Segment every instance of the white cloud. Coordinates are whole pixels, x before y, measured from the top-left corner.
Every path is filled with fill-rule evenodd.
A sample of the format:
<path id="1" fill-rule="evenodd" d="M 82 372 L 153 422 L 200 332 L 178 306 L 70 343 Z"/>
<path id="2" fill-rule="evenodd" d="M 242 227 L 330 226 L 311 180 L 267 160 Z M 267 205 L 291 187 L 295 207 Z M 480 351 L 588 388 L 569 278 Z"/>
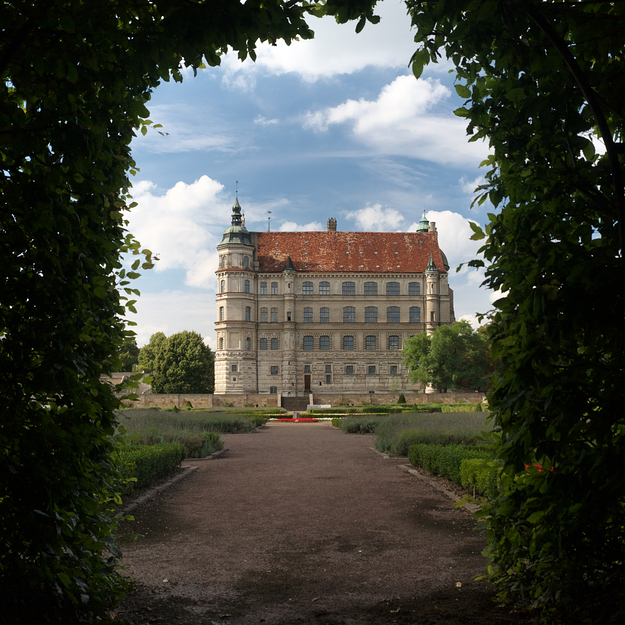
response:
<path id="1" fill-rule="evenodd" d="M 464 177 L 460 177 L 459 183 L 464 193 L 468 195 L 474 195 L 475 191 L 477 187 L 484 184 L 487 180 L 483 176 L 479 176 L 472 181 L 465 181 Z"/>
<path id="2" fill-rule="evenodd" d="M 267 119 L 263 116 L 262 115 L 258 115 L 254 120 L 255 125 L 256 124 L 263 125 L 273 125 L 278 124 L 279 119 Z"/>
<path id="3" fill-rule="evenodd" d="M 217 265 L 217 253 L 214 249 L 219 242 L 225 217 L 230 214 L 230 202 L 220 198 L 224 186 L 207 176 L 203 176 L 192 184 L 179 183 L 161 195 L 152 181 L 139 182 L 133 189 L 133 196 L 138 205 L 131 211 L 129 228 L 142 245 L 158 254 L 160 259 L 156 264 L 156 272 L 172 269 L 182 269 L 186 271 L 185 283 L 190 286 L 214 289 L 214 272 Z"/>
<path id="4" fill-rule="evenodd" d="M 236 53 L 230 53 L 221 60 L 227 71 L 225 80 L 229 86 L 247 89 L 253 86 L 254 74 L 261 72 L 277 75 L 291 72 L 299 74 L 303 79 L 310 82 L 342 74 L 351 74 L 367 67 L 390 68 L 406 67 L 416 47 L 411 30 L 411 23 L 404 3 L 397 0 L 387 0 L 377 5 L 375 12 L 382 18 L 378 25 L 368 23 L 360 34 L 355 33 L 356 21 L 340 25 L 332 18 L 311 18 L 307 21 L 316 34 L 313 40 L 295 41 L 289 46 L 280 41 L 275 45 L 263 44 L 258 47 L 256 64 L 249 60 L 242 63 L 238 60 Z"/>
<path id="5" fill-rule="evenodd" d="M 397 229 L 404 220 L 404 217 L 395 209 L 388 207 L 383 209 L 380 203 L 347 213 L 346 217 L 350 219 L 354 219 L 358 228 L 364 231 L 387 231 Z"/>
<path id="6" fill-rule="evenodd" d="M 302 126 L 320 132 L 326 131 L 333 124 L 351 124 L 353 138 L 378 154 L 388 154 L 399 155 L 453 165 L 474 165 L 484 159 L 489 152 L 483 142 L 468 143 L 466 135 L 466 122 L 452 115 L 442 117 L 430 113 L 432 108 L 451 96 L 451 92 L 436 79 L 429 78 L 416 80 L 411 74 L 397 78 L 382 89 L 377 100 L 348 100 L 337 106 L 305 113 Z"/>
<path id="7" fill-rule="evenodd" d="M 152 334 L 161 331 L 167 336 L 186 330 L 199 332 L 211 349 L 215 349 L 214 323 L 216 319 L 216 304 L 214 295 L 199 293 L 192 293 L 176 290 L 142 294 L 136 303 L 137 314 L 128 315 L 129 320 L 137 322 L 137 326 L 133 328 L 137 335 L 137 343 L 140 347 L 146 344 Z"/>
<path id="8" fill-rule="evenodd" d="M 313 222 L 303 225 L 299 225 L 294 222 L 287 221 L 282 223 L 279 228 L 279 232 L 297 232 L 316 231 L 320 231 L 324 230 L 324 226 L 319 222 Z"/>

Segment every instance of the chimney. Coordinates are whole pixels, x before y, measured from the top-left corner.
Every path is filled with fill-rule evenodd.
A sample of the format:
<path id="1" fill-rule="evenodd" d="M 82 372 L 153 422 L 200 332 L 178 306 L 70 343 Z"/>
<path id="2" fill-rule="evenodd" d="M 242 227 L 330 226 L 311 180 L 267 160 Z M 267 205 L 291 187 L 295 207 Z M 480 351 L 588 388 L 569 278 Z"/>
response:
<path id="1" fill-rule="evenodd" d="M 327 232 L 334 231 L 334 233 L 337 229 L 337 222 L 335 218 L 329 218 L 327 221 Z"/>
<path id="2" fill-rule="evenodd" d="M 432 222 L 432 220 L 429 224 L 429 232 L 437 232 L 436 226 L 435 222 Z"/>

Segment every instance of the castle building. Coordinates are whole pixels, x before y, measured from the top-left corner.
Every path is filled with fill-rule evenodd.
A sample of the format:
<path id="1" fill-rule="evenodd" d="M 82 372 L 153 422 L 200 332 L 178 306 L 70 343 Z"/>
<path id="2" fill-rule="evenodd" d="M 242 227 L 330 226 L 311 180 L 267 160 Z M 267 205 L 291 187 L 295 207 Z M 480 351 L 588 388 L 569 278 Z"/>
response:
<path id="1" fill-rule="evenodd" d="M 352 393 L 395 393 L 415 388 L 402 361 L 401 351 L 406 339 L 421 332 L 431 333 L 437 326 L 454 322 L 453 294 L 448 284 L 448 262 L 439 245 L 435 224 L 423 216 L 416 233 L 338 232 L 335 218 L 328 219 L 327 231 L 295 232 L 247 232 L 238 198 L 233 207 L 231 228 L 226 229 L 217 248 L 219 252 L 215 368 L 215 394 L 277 393 L 287 397 Z"/>

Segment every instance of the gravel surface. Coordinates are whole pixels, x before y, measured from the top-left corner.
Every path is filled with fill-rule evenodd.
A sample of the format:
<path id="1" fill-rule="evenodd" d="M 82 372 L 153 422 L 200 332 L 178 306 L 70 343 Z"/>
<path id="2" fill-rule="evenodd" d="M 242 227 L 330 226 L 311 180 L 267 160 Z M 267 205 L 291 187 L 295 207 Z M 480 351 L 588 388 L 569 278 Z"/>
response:
<path id="1" fill-rule="evenodd" d="M 136 591 L 129 595 L 117 612 L 118 619 L 129 624 L 176 623 L 183 625 L 232 624 L 373 624 L 377 623 L 454 624 L 528 623 L 532 622 L 493 603 L 491 586 L 474 578 L 485 572 L 484 539 L 474 531 L 475 522 L 466 510 L 453 508 L 450 498 L 399 467 L 409 463 L 406 459 L 387 458 L 373 451 L 373 435 L 345 435 L 327 422 L 313 423 L 272 423 L 252 433 L 224 435 L 227 452 L 214 461 L 184 461 L 198 469 L 133 512 L 136 521 L 125 523 L 122 547 L 127 575 L 136 582 Z"/>

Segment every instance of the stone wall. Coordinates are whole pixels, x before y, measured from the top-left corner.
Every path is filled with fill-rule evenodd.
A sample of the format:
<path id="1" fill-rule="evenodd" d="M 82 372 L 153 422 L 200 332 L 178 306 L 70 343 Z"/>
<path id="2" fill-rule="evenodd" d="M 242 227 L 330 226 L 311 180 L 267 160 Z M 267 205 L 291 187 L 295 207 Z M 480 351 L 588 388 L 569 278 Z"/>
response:
<path id="1" fill-rule="evenodd" d="M 314 393 L 314 404 L 330 404 L 335 407 L 338 404 L 348 405 L 373 404 L 397 403 L 400 392 L 392 393 L 382 393 L 376 392 L 375 394 L 361 393 L 348 393 L 344 394 L 336 393 Z M 428 393 L 402 391 L 407 403 L 412 404 L 438 403 L 449 404 L 458 402 L 479 403 L 485 401 L 486 397 L 484 393 L 466 392 Z"/>
<path id="2" fill-rule="evenodd" d="M 146 393 L 141 395 L 137 401 L 131 402 L 122 400 L 124 404 L 136 408 L 146 408 L 150 407 L 169 408 L 175 406 L 182 409 L 189 401 L 194 408 L 209 408 L 224 407 L 226 403 L 231 403 L 236 407 L 245 408 L 247 403 L 254 407 L 277 407 L 279 395 L 261 394 L 242 394 L 224 395 L 202 394 L 158 394 Z"/>

